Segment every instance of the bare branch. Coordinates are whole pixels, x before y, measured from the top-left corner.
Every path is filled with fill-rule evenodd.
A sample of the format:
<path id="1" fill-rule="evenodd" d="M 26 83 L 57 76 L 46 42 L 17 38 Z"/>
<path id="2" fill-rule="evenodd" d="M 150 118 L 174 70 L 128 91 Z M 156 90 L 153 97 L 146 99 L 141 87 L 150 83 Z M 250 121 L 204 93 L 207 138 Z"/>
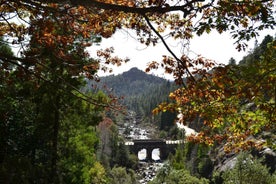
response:
<path id="1" fill-rule="evenodd" d="M 145 14 L 144 17 L 146 21 L 149 26 L 160 39 L 168 51 L 173 57 L 177 62 L 177 63 L 181 63 L 182 62 L 181 59 L 178 58 L 175 54 L 170 48 L 162 36 L 154 27 L 151 23 L 149 19 Z M 195 81 L 194 77 L 193 76 L 189 70 L 187 66 L 183 65 L 184 66 L 186 71 L 191 78 Z M 182 83 L 184 87 L 186 87 L 183 81 Z"/>

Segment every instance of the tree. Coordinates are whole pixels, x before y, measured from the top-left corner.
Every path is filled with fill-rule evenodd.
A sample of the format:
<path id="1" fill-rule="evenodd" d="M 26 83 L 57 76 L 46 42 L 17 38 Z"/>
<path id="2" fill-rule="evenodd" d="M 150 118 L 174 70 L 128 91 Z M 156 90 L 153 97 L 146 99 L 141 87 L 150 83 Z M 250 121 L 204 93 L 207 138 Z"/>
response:
<path id="1" fill-rule="evenodd" d="M 44 127 L 43 128 L 36 124 L 37 116 L 37 106 L 35 98 L 36 92 L 35 93 L 36 86 L 34 81 L 24 75 L 24 71 L 20 68 L 15 65 L 17 64 L 7 63 L 1 59 L 1 67 L 6 68 L 1 71 L 1 88 L 0 92 L 1 104 L 0 108 L 1 124 L 1 157 L 0 161 L 1 167 L 0 175 L 5 181 L 13 183 L 25 183 L 29 181 L 39 182 L 37 181 L 39 180 L 47 182 L 47 171 L 49 165 L 45 164 L 45 158 L 49 156 L 49 150 L 45 148 L 43 141 L 46 141 L 47 133 L 43 139 L 40 137 Z M 11 50 L 7 45 L 3 44 L 1 47 L 1 56 L 9 57 L 13 57 Z M 38 163 L 43 163 L 43 165 L 39 165 Z"/>
<path id="2" fill-rule="evenodd" d="M 265 184 L 274 183 L 276 182 L 276 178 L 271 175 L 267 167 L 261 164 L 261 160 L 259 159 L 253 158 L 250 154 L 242 153 L 238 156 L 235 166 L 231 169 L 227 170 L 222 176 L 225 184 L 237 183 L 256 184 L 262 183 Z"/>
<path id="3" fill-rule="evenodd" d="M 59 176 L 62 180 L 58 181 L 65 183 L 107 183 L 107 176 L 106 171 L 102 164 L 97 161 L 96 154 L 100 141 L 98 137 L 98 133 L 95 127 L 102 119 L 103 109 L 96 106 L 90 104 L 77 98 L 76 100 L 71 99 L 71 103 L 74 105 L 67 106 L 66 111 L 62 114 L 62 118 L 60 124 L 60 131 L 58 139 L 59 143 L 58 148 L 58 157 L 59 155 L 58 164 L 58 170 L 60 174 Z M 94 98 L 102 98 L 102 93 L 93 94 Z"/>
<path id="4" fill-rule="evenodd" d="M 222 100 L 229 96 L 226 91 L 222 93 L 220 88 L 221 84 L 220 79 L 224 80 L 225 91 L 227 85 L 226 80 L 239 81 L 228 76 L 232 69 L 218 67 L 213 74 L 211 89 L 209 83 L 210 79 L 208 71 L 215 64 L 202 57 L 192 59 L 185 55 L 178 57 L 171 51 L 162 34 L 169 35 L 175 39 L 183 40 L 188 42 L 194 34 L 201 35 L 216 29 L 219 33 L 230 31 L 239 51 L 245 49 L 247 40 L 256 37 L 261 30 L 275 27 L 273 0 L 257 1 L 244 0 L 240 1 L 228 0 L 211 1 L 193 0 L 172 2 L 167 0 L 131 1 L 127 0 L 117 1 L 76 0 L 72 1 L 58 0 L 24 0 L 20 1 L 13 0 L 9 1 L 0 1 L 1 15 L 0 36 L 7 36 L 11 44 L 22 46 L 23 51 L 27 47 L 31 48 L 29 44 L 35 43 L 46 49 L 57 62 L 50 69 L 56 68 L 55 65 L 68 68 L 68 76 L 74 77 L 83 74 L 90 78 L 95 78 L 97 69 L 109 70 L 94 60 L 85 61 L 78 59 L 87 55 L 83 49 L 95 42 L 95 36 L 110 37 L 116 30 L 124 27 L 135 30 L 139 41 L 146 45 L 157 44 L 160 39 L 172 56 L 164 56 L 160 63 L 152 62 L 146 70 L 155 69 L 161 66 L 167 73 L 171 73 L 175 78 L 175 82 L 184 86 L 175 92 L 172 96 L 178 102 L 177 106 L 163 106 L 163 110 L 174 107 L 179 108 L 184 112 L 189 112 L 189 108 L 195 107 L 188 117 L 203 115 L 206 120 L 206 124 L 210 124 L 213 130 L 223 125 L 221 115 L 214 110 L 218 109 L 223 114 L 236 112 L 230 101 L 240 102 L 239 100 L 227 98 L 228 105 L 223 102 L 225 109 L 220 109 Z M 47 69 L 39 60 L 45 56 L 40 51 L 40 46 L 23 53 L 20 57 L 1 55 L 1 71 L 7 70 L 8 64 L 16 65 L 22 71 L 34 77 L 44 78 L 41 68 Z M 113 64 L 120 65 L 124 60 L 112 56 L 113 48 L 97 51 L 99 56 L 105 64 Z M 105 103 L 100 103 L 82 94 L 82 98 L 96 105 L 115 108 L 112 100 Z M 205 142 L 212 144 L 209 134 L 198 134 L 205 138 Z M 186 100 L 190 93 L 202 98 L 202 99 Z M 234 140 L 244 140 L 239 136 L 230 134 L 227 138 L 230 143 L 233 137 L 240 137 Z M 61 82 L 64 76 L 56 75 L 54 82 Z M 219 132 L 216 136 L 219 140 L 225 136 Z M 269 119 L 268 112 L 259 112 L 258 118 L 264 113 Z M 73 86 L 66 86 L 75 92 L 79 91 Z M 197 108 L 205 108 L 203 113 L 199 113 Z M 188 109 L 182 108 L 189 100 Z M 216 115 L 215 123 L 210 123 Z M 272 110 L 269 104 L 266 104 L 268 109 Z M 183 77 L 190 77 L 184 82 Z M 53 96 L 58 97 L 58 92 Z M 14 21 L 17 17 L 19 21 Z M 37 67 L 27 67 L 32 66 L 37 65 Z M 201 97 L 205 95 L 207 99 Z M 209 102 L 212 106 L 208 106 Z"/>
<path id="5" fill-rule="evenodd" d="M 262 148 L 264 145 L 273 147 L 275 140 L 268 139 L 264 140 L 260 133 L 266 131 L 274 133 L 275 127 L 275 92 L 275 45 L 275 41 L 268 43 L 266 48 L 260 57 L 254 58 L 246 65 L 236 65 L 221 66 L 214 68 L 210 71 L 204 70 L 195 71 L 196 77 L 193 79 L 189 78 L 187 83 L 187 88 L 182 87 L 169 95 L 176 103 L 161 104 L 156 110 L 157 112 L 167 110 L 175 110 L 182 114 L 180 119 L 183 123 L 192 122 L 198 117 L 202 118 L 203 124 L 201 130 L 197 136 L 191 136 L 188 140 L 209 145 L 218 145 L 223 143 L 226 153 L 233 150 L 238 151 L 245 149 L 250 149 L 253 147 Z"/>
<path id="6" fill-rule="evenodd" d="M 171 127 L 176 124 L 174 124 L 174 120 L 176 119 L 176 114 L 171 112 L 164 112 L 161 114 L 160 129 L 160 130 L 164 130 L 168 129 L 167 130 L 171 128 Z"/>
<path id="7" fill-rule="evenodd" d="M 229 61 L 229 64 L 232 65 L 236 65 L 237 64 L 235 59 L 231 57 Z"/>
<path id="8" fill-rule="evenodd" d="M 101 164 L 97 162 L 96 163 L 94 168 L 93 168 L 89 171 L 90 173 L 90 181 L 88 181 L 88 183 L 101 184 L 108 183 L 108 181 L 105 174 L 105 170 Z"/>
<path id="9" fill-rule="evenodd" d="M 201 178 L 203 179 L 200 179 L 196 177 L 191 175 L 188 170 L 182 169 L 177 170 L 171 169 L 170 168 L 168 173 L 168 171 L 165 171 L 166 174 L 164 174 L 158 173 L 157 176 L 154 180 L 149 182 L 151 184 L 163 183 L 178 184 L 178 183 L 185 184 L 192 184 L 196 183 L 201 184 L 205 184 L 209 183 L 207 179 Z M 159 172 L 161 171 L 161 172 L 163 171 L 162 167 Z"/>
<path id="10" fill-rule="evenodd" d="M 258 31 L 268 28 L 273 28 L 275 21 L 273 15 L 273 0 L 261 1 L 212 1 L 207 2 L 200 0 L 180 1 L 174 5 L 167 0 L 147 1 L 142 2 L 133 0 L 111 1 L 82 0 L 72 1 L 57 0 L 37 1 L 29 0 L 27 1 L 2 1 L 1 3 L 3 22 L 1 26 L 2 34 L 8 33 L 16 38 L 12 39 L 12 43 L 21 43 L 27 39 L 27 35 L 32 33 L 33 27 L 29 27 L 23 24 L 16 24 L 10 15 L 13 14 L 26 23 L 28 19 L 37 21 L 37 25 L 41 26 L 40 33 L 36 35 L 36 39 L 47 46 L 56 48 L 56 55 L 64 58 L 63 53 L 63 48 L 59 46 L 59 43 L 71 45 L 75 40 L 71 38 L 77 35 L 81 35 L 80 40 L 85 46 L 88 42 L 83 42 L 82 38 L 90 38 L 94 35 L 100 35 L 104 37 L 110 37 L 116 30 L 124 27 L 136 30 L 140 41 L 148 45 L 157 43 L 158 38 L 164 43 L 173 56 L 172 60 L 176 67 L 181 68 L 189 74 L 188 65 L 191 61 L 174 55 L 171 51 L 160 33 L 164 32 L 170 27 L 169 35 L 176 39 L 184 39 L 189 40 L 194 33 L 201 35 L 205 32 L 209 33 L 212 29 L 216 29 L 220 33 L 230 30 L 234 39 L 236 39 L 238 49 L 242 49 L 246 46 L 241 40 L 248 40 L 258 35 Z M 57 27 L 50 26 L 49 22 L 38 21 L 39 17 L 43 17 L 51 14 L 56 17 L 55 21 L 61 26 L 65 26 L 70 34 L 64 36 L 60 36 L 57 31 Z M 99 52 L 99 55 L 105 58 L 107 63 L 115 63 L 119 64 L 122 61 L 117 58 L 111 59 L 107 52 Z M 172 67 L 166 67 L 166 72 L 172 72 Z M 84 71 L 95 67 L 90 66 Z M 156 28 L 152 25 L 156 23 Z M 165 62 L 169 59 L 164 58 Z M 254 24 L 258 22 L 261 24 Z"/>
<path id="11" fill-rule="evenodd" d="M 136 179 L 135 178 L 135 173 L 128 174 L 126 170 L 126 168 L 120 167 L 114 167 L 111 171 L 111 182 L 109 183 L 114 184 L 133 184 L 137 183 Z"/>
<path id="12" fill-rule="evenodd" d="M 78 67 L 84 67 L 85 64 L 94 62 L 87 56 L 82 45 L 78 41 L 80 35 L 74 35 L 71 39 L 75 40 L 71 45 L 67 45 L 62 42 L 55 46 L 58 47 L 62 47 L 62 53 L 67 55 L 70 59 L 67 58 L 67 64 L 64 63 L 64 59 L 56 55 L 54 47 L 47 45 L 52 43 L 41 43 L 35 38 L 40 35 L 40 31 L 44 28 L 39 25 L 42 23 L 48 23 L 48 29 L 54 29 L 56 34 L 60 36 L 61 38 L 67 34 L 70 34 L 67 29 L 62 26 L 58 26 L 54 19 L 53 15 L 49 14 L 45 14 L 42 18 L 33 19 L 30 21 L 32 30 L 32 36 L 30 40 L 28 49 L 22 52 L 22 54 L 27 60 L 19 64 L 18 67 L 27 71 L 24 73 L 27 77 L 31 74 L 27 72 L 31 72 L 32 81 L 38 86 L 35 88 L 36 120 L 36 129 L 35 134 L 39 134 L 43 135 L 43 138 L 38 138 L 38 140 L 43 147 L 42 153 L 48 152 L 47 159 L 42 163 L 50 170 L 51 182 L 58 182 L 59 145 L 59 139 L 61 128 L 62 116 L 64 116 L 67 108 L 73 106 L 75 101 L 79 97 L 81 93 L 75 94 L 83 83 L 82 77 L 79 73 Z M 30 55 L 31 57 L 35 54 L 40 56 L 38 58 L 34 58 L 36 62 L 31 62 L 29 59 Z M 59 21 L 60 24 L 65 24 L 68 20 Z M 75 66 L 75 62 L 81 62 L 80 66 Z M 94 72 L 96 72 L 91 70 L 90 73 Z"/>
<path id="13" fill-rule="evenodd" d="M 10 65 L 7 70 L 1 73 L 1 88 L 0 92 L 1 100 L 0 112 L 1 118 L 1 149 L 1 163 L 0 176 L 6 181 L 12 183 L 27 183 L 31 182 L 44 183 L 52 182 L 57 183 L 64 181 L 71 183 L 90 180 L 89 169 L 93 169 L 96 158 L 94 154 L 97 145 L 97 141 L 96 133 L 91 126 L 95 126 L 100 120 L 100 116 L 103 109 L 90 104 L 71 94 L 60 90 L 67 84 L 56 82 L 52 84 L 47 81 L 41 80 L 41 81 L 24 74 L 17 66 Z M 56 74 L 60 74 L 56 69 L 53 73 L 48 70 L 42 72 L 47 79 L 55 81 Z M 75 78 L 71 80 L 70 84 L 78 86 L 82 83 L 81 79 Z M 103 95 L 92 95 L 99 102 L 104 100 Z M 59 96 L 58 101 L 55 100 L 57 93 Z"/>
<path id="14" fill-rule="evenodd" d="M 112 121 L 111 119 L 105 117 L 100 123 L 98 126 L 98 130 L 100 135 L 100 140 L 98 152 L 98 155 L 100 159 L 107 169 L 108 168 L 112 168 L 116 166 L 130 168 L 136 169 L 138 159 L 136 156 L 136 158 L 129 154 L 129 150 L 127 148 L 123 143 L 123 141 L 122 137 L 120 137 L 117 127 Z"/>
<path id="15" fill-rule="evenodd" d="M 267 49 L 267 44 L 268 44 L 273 41 L 273 37 L 269 35 L 267 35 L 263 40 L 260 45 L 256 45 L 253 51 L 242 59 L 239 63 L 239 64 L 244 65 L 250 65 L 254 64 L 255 61 L 260 59 L 260 58 Z"/>
<path id="16" fill-rule="evenodd" d="M 21 57 L 16 57 L 11 54 L 11 50 L 5 45 L 1 46 L 1 87 L 1 132 L 1 145 L 4 149 L 1 153 L 1 175 L 6 181 L 14 183 L 25 183 L 29 181 L 40 183 L 59 183 L 63 180 L 67 180 L 71 183 L 82 181 L 85 183 L 90 178 L 89 171 L 94 165 L 96 158 L 94 155 L 97 139 L 93 130 L 90 126 L 94 126 L 98 124 L 103 108 L 109 101 L 106 97 L 100 94 L 96 95 L 82 94 L 79 90 L 84 81 L 79 69 L 86 66 L 87 63 L 92 64 L 98 63 L 87 56 L 82 43 L 78 42 L 79 36 L 71 37 L 75 41 L 70 45 L 61 45 L 64 55 L 66 52 L 67 61 L 60 57 L 57 57 L 55 48 L 40 42 L 36 39 L 36 35 L 39 35 L 42 23 L 48 24 L 49 28 L 55 29 L 55 33 L 61 37 L 65 35 L 67 30 L 57 26 L 54 15 L 48 14 L 44 14 L 44 16 L 30 21 L 30 28 L 33 34 L 30 38 L 27 49 L 21 52 Z M 78 124 L 77 129 L 80 135 L 75 135 L 76 130 L 69 130 L 68 127 L 73 127 L 72 123 Z M 74 160 L 82 160 L 82 163 L 75 164 Z M 91 76 L 97 70 L 89 70 Z M 72 120 L 67 120 L 65 116 L 69 116 Z M 61 148 L 60 142 L 66 145 Z M 80 100 L 84 100 L 84 104 L 80 104 Z M 67 175 L 66 179 L 62 178 L 64 174 Z M 61 150 L 67 153 L 63 155 Z M 71 108 L 79 111 L 72 110 L 68 112 Z M 96 107 L 92 105 L 98 103 Z M 76 119 L 76 123 L 71 121 Z M 63 126 L 64 121 L 67 126 Z M 17 167 L 9 168 L 14 165 Z M 81 64 L 73 63 L 80 62 Z"/>

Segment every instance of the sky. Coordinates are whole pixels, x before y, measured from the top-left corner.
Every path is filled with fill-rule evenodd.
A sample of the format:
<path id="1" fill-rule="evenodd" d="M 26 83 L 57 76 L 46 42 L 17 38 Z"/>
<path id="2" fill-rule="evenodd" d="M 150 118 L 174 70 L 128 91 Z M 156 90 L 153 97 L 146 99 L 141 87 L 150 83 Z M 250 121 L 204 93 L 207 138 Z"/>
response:
<path id="1" fill-rule="evenodd" d="M 139 43 L 135 38 L 135 33 L 130 30 L 118 30 L 112 37 L 107 39 L 103 39 L 100 45 L 95 45 L 87 49 L 92 57 L 96 56 L 96 50 L 103 49 L 109 47 L 115 47 L 115 55 L 124 58 L 128 57 L 130 60 L 129 62 L 119 67 L 113 67 L 113 72 L 112 74 L 116 75 L 121 73 L 127 71 L 133 67 L 137 67 L 144 72 L 149 62 L 154 61 L 161 61 L 163 55 L 170 55 L 162 43 L 158 43 L 157 46 L 151 46 L 147 47 Z M 220 34 L 214 31 L 209 34 L 204 34 L 200 37 L 196 36 L 190 42 L 189 51 L 187 48 L 184 52 L 180 41 L 169 39 L 166 40 L 168 44 L 175 54 L 179 57 L 184 53 L 189 55 L 190 57 L 194 57 L 199 54 L 209 59 L 215 60 L 218 63 L 228 64 L 230 58 L 232 57 L 238 62 L 254 47 L 255 43 L 254 39 L 248 42 L 248 49 L 244 52 L 245 51 L 238 52 L 234 45 L 234 41 L 231 37 L 231 35 L 226 33 Z M 266 30 L 261 33 L 257 39 L 260 43 L 264 37 L 268 34 L 274 36 L 275 31 Z M 160 77 L 170 78 L 172 76 L 164 75 L 163 71 L 159 70 L 151 73 Z M 110 75 L 107 73 L 99 72 L 99 76 Z"/>

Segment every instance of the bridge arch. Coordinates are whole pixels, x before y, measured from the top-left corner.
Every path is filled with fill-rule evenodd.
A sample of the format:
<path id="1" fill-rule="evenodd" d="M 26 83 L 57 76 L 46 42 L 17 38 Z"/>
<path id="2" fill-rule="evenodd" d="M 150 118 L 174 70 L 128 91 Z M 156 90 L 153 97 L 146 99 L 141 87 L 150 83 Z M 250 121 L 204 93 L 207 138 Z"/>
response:
<path id="1" fill-rule="evenodd" d="M 155 149 L 159 149 L 160 148 L 156 147 L 142 146 L 138 146 L 134 148 L 130 151 L 133 153 L 138 156 L 141 151 L 144 151 L 144 160 L 147 161 L 153 161 L 152 154 L 153 150 Z"/>
<path id="2" fill-rule="evenodd" d="M 146 160 L 147 156 L 147 154 L 148 154 L 146 149 L 144 148 L 140 150 L 139 149 L 138 154 L 135 155 L 137 156 L 139 160 Z"/>
<path id="3" fill-rule="evenodd" d="M 152 157 L 152 153 L 154 149 L 159 149 L 159 154 L 160 160 L 164 160 L 168 157 L 169 153 L 174 152 L 176 147 L 179 142 L 175 142 L 168 141 L 161 139 L 145 139 L 143 140 L 134 140 L 130 142 L 126 142 L 125 145 L 127 145 L 129 147 L 129 151 L 133 153 L 138 156 L 139 151 L 146 149 L 146 156 L 145 161 L 154 161 L 154 159 Z"/>
<path id="4" fill-rule="evenodd" d="M 154 149 L 153 149 L 151 154 L 151 158 L 156 161 L 159 160 L 161 160 L 161 156 L 160 152 L 161 154 L 160 148 L 156 148 Z"/>

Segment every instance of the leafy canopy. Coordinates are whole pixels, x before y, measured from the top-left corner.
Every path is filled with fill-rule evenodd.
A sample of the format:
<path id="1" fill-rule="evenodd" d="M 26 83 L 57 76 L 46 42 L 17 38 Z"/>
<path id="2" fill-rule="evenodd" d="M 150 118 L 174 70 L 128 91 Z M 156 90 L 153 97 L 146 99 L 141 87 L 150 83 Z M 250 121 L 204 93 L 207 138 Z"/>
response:
<path id="1" fill-rule="evenodd" d="M 183 123 L 193 123 L 199 117 L 202 123 L 201 131 L 196 135 L 189 137 L 189 140 L 209 145 L 224 144 L 225 151 L 229 152 L 233 150 L 238 151 L 254 147 L 261 148 L 264 146 L 271 146 L 275 148 L 275 139 L 268 137 L 264 140 L 262 133 L 267 132 L 275 133 L 275 124 L 276 118 L 275 104 L 276 64 L 275 57 L 276 49 L 275 47 L 276 43 L 272 37 L 272 41 L 267 43 L 266 47 L 261 52 L 259 57 L 251 57 L 247 64 L 221 66 L 214 68 L 210 71 L 204 69 L 195 71 L 196 76 L 194 79 L 188 78 L 186 83 L 187 87 L 180 88 L 170 94 L 170 98 L 175 101 L 172 103 L 164 103 L 159 105 L 154 111 L 156 113 L 170 110 L 179 112 L 182 116 L 178 119 Z M 256 55 L 260 48 L 259 46 L 251 55 Z"/>
<path id="2" fill-rule="evenodd" d="M 246 73 L 247 69 L 240 73 L 230 67 L 217 67 L 212 73 L 206 72 L 216 64 L 202 57 L 192 59 L 184 55 L 178 56 L 173 53 L 166 42 L 164 35 L 169 35 L 175 39 L 182 40 L 187 44 L 194 34 L 201 35 L 216 29 L 219 33 L 230 32 L 238 50 L 246 49 L 246 41 L 257 36 L 259 31 L 275 26 L 274 12 L 275 4 L 273 0 L 206 0 L 189 0 L 185 1 L 175 0 L 83 0 L 24 0 L 20 1 L 14 0 L 9 1 L 1 0 L 0 5 L 1 12 L 0 17 L 0 36 L 4 36 L 6 41 L 15 46 L 20 47 L 22 52 L 19 57 L 1 54 L 0 59 L 0 71 L 8 70 L 8 63 L 14 64 L 30 75 L 37 77 L 43 77 L 40 70 L 46 66 L 39 61 L 44 56 L 39 47 L 25 52 L 33 43 L 47 49 L 59 62 L 55 63 L 60 67 L 64 65 L 68 68 L 67 72 L 73 77 L 80 75 L 84 75 L 90 78 L 97 78 L 96 72 L 100 69 L 107 70 L 106 64 L 120 65 L 124 60 L 113 56 L 114 48 L 98 51 L 99 60 L 81 60 L 89 54 L 83 50 L 98 41 L 98 37 L 110 37 L 119 29 L 126 28 L 135 30 L 139 41 L 146 45 L 156 45 L 160 39 L 172 56 L 164 56 L 161 62 L 152 62 L 146 70 L 156 69 L 161 66 L 167 73 L 171 73 L 175 78 L 176 82 L 185 86 L 172 93 L 171 98 L 175 100 L 176 104 L 162 105 L 158 109 L 164 111 L 168 109 L 179 110 L 185 115 L 185 119 L 192 119 L 199 116 L 205 120 L 206 132 L 198 134 L 199 140 L 209 144 L 214 144 L 213 137 L 217 140 L 226 140 L 231 144 L 228 148 L 239 147 L 248 147 L 243 145 L 246 135 L 255 134 L 266 128 L 274 128 L 271 122 L 275 122 L 275 113 L 271 115 L 275 102 L 275 95 L 268 94 L 268 98 L 262 98 L 263 91 L 273 87 L 269 84 L 275 84 L 275 66 L 272 62 L 275 43 L 271 43 L 267 54 L 258 59 L 261 67 L 255 67 L 258 71 Z M 240 104 L 244 99 L 257 104 L 258 108 L 249 112 Z M 95 104 L 110 107 L 111 103 L 102 104 L 84 96 L 83 99 Z M 247 77 L 253 80 L 257 77 L 261 80 L 256 85 L 248 82 Z M 37 67 L 28 67 L 30 63 L 40 65 Z M 189 77 L 184 82 L 183 77 Z M 240 74 L 243 78 L 239 81 Z M 268 65 L 271 70 L 267 70 Z"/>

